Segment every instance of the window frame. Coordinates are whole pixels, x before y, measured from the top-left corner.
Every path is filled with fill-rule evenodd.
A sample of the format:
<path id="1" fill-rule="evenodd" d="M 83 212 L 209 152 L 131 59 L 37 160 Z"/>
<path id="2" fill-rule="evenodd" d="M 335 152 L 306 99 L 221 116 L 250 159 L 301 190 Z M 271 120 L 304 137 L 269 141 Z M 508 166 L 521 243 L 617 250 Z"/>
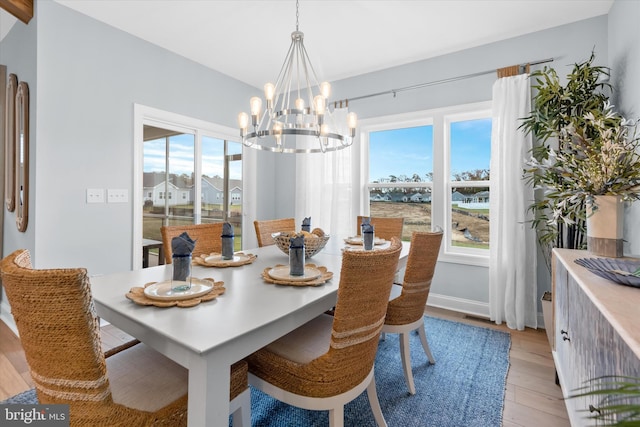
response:
<path id="1" fill-rule="evenodd" d="M 472 120 L 479 118 L 491 118 L 491 101 L 480 102 L 365 119 L 361 121 L 359 136 L 360 149 L 359 170 L 354 172 L 360 174 L 356 182 L 360 182 L 359 210 L 365 215 L 369 215 L 369 192 L 371 188 L 398 187 L 418 187 L 431 188 L 432 201 L 431 216 L 432 229 L 436 226 L 441 226 L 444 230 L 443 243 L 440 250 L 439 261 L 487 267 L 489 263 L 489 249 L 465 248 L 451 245 L 451 190 L 461 184 L 467 187 L 491 187 L 490 181 L 451 181 L 449 125 L 454 121 Z M 369 180 L 369 134 L 374 132 L 420 126 L 433 125 L 433 182 L 411 183 L 374 183 Z M 442 224 L 449 224 L 448 228 Z"/>

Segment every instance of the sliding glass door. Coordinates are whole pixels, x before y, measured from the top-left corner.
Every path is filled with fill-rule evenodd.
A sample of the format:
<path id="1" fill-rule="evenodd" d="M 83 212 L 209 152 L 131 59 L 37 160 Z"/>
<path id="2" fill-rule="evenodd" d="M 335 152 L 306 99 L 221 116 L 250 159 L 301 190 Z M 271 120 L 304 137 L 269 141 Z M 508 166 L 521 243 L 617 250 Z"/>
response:
<path id="1" fill-rule="evenodd" d="M 236 250 L 242 249 L 242 144 L 206 134 L 199 129 L 183 129 L 179 126 L 165 124 L 161 127 L 156 125 L 144 124 L 142 159 L 143 164 L 142 179 L 142 237 L 143 245 L 153 245 L 153 241 L 161 241 L 160 227 L 164 225 L 180 225 L 229 221 L 234 225 Z M 159 248 L 151 248 L 147 257 L 149 266 L 158 263 Z"/>

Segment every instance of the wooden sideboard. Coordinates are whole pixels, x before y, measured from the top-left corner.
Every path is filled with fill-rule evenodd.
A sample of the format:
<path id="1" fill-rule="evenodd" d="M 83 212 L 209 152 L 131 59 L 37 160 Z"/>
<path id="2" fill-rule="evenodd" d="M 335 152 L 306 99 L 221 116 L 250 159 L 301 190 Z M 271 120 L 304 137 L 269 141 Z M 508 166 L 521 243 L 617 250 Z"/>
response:
<path id="1" fill-rule="evenodd" d="M 575 394 L 577 389 L 586 385 L 588 380 L 607 375 L 620 375 L 640 377 L 640 289 L 617 284 L 594 274 L 574 262 L 578 258 L 594 257 L 586 251 L 553 249 L 553 270 L 552 287 L 554 340 L 552 350 L 558 376 L 565 398 Z M 565 399 L 566 405 L 572 426 L 594 426 L 596 421 L 590 419 L 589 404 L 598 407 L 601 398 L 596 396 Z"/>

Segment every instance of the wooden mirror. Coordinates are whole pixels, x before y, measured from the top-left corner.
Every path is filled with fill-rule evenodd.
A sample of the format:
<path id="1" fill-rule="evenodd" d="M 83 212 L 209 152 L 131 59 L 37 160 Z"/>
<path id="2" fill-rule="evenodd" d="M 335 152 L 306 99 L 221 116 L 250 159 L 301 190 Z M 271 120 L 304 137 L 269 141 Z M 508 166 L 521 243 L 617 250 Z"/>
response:
<path id="1" fill-rule="evenodd" d="M 5 204 L 8 211 L 13 212 L 15 208 L 15 177 L 16 173 L 15 164 L 15 101 L 18 83 L 16 74 L 10 74 L 7 84 L 5 103 L 5 143 L 4 147 L 5 165 L 5 175 L 4 190 Z"/>
<path id="2" fill-rule="evenodd" d="M 29 183 L 29 91 L 27 83 L 20 81 L 15 98 L 15 160 L 16 164 L 15 185 L 15 197 L 16 221 L 17 227 L 20 232 L 24 232 L 27 228 L 28 218 Z"/>

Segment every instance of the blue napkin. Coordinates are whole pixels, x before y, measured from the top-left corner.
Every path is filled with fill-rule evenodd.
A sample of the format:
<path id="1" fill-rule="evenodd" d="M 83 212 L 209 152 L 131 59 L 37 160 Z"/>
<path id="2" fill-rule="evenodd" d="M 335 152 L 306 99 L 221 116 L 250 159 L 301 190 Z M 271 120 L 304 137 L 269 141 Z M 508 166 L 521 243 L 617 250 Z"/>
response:
<path id="1" fill-rule="evenodd" d="M 374 231 L 374 226 L 371 224 L 367 222 L 362 224 L 362 233 L 373 233 Z"/>
<path id="2" fill-rule="evenodd" d="M 301 235 L 293 235 L 290 239 L 290 248 L 300 248 L 304 247 L 304 235 L 300 234 Z"/>
<path id="3" fill-rule="evenodd" d="M 178 236 L 173 238 L 171 243 L 172 247 L 172 252 L 173 256 L 187 256 L 191 254 L 195 246 L 195 240 L 191 239 L 187 232 L 183 232 L 182 234 Z"/>
<path id="4" fill-rule="evenodd" d="M 225 222 L 224 224 L 223 222 L 222 232 L 222 236 L 220 237 L 232 237 L 234 236 L 234 232 L 233 227 L 229 222 Z"/>

